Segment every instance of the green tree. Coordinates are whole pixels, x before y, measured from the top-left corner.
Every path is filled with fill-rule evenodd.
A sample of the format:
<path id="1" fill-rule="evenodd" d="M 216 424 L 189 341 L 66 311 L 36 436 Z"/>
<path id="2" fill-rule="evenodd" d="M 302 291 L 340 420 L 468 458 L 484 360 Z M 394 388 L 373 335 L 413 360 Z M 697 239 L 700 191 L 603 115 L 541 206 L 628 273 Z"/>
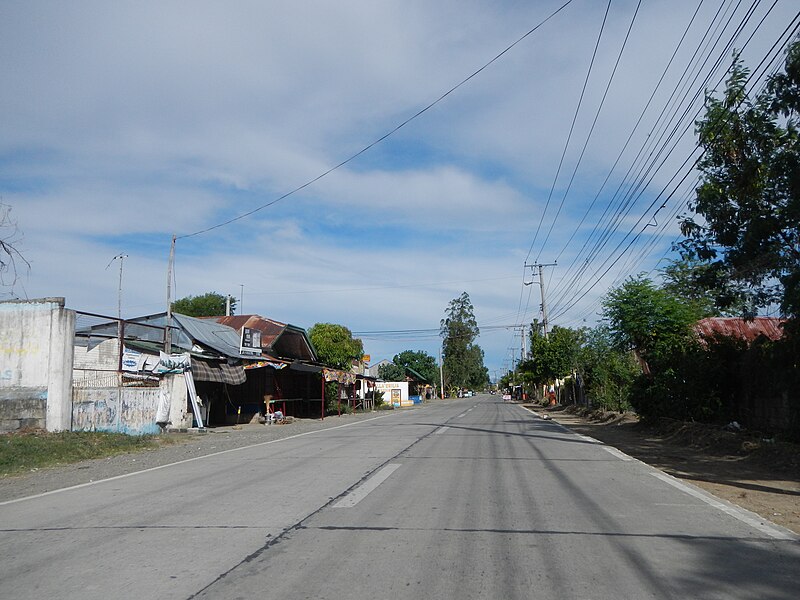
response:
<path id="1" fill-rule="evenodd" d="M 405 368 L 408 367 L 414 370 L 431 382 L 437 384 L 439 377 L 439 371 L 435 358 L 424 351 L 417 351 L 405 350 L 393 357 L 392 363 L 386 365 L 382 365 L 379 369 L 380 377 L 388 381 L 401 381 L 405 379 Z"/>
<path id="2" fill-rule="evenodd" d="M 315 349 L 319 359 L 322 363 L 338 369 L 349 370 L 353 362 L 360 359 L 363 355 L 363 344 L 361 340 L 353 337 L 351 331 L 342 325 L 327 323 L 317 323 L 310 328 L 307 333 Z"/>
<path id="3" fill-rule="evenodd" d="M 691 341 L 691 326 L 700 318 L 700 313 L 695 305 L 681 301 L 666 290 L 656 287 L 651 280 L 643 276 L 629 278 L 623 285 L 610 291 L 603 301 L 603 318 L 608 327 L 609 337 L 619 351 L 633 350 L 639 360 L 644 374 L 651 376 L 653 370 L 668 364 L 671 358 Z"/>
<path id="4" fill-rule="evenodd" d="M 177 300 L 172 304 L 172 311 L 181 314 L 197 317 L 222 316 L 226 314 L 226 305 L 227 297 L 221 294 L 214 292 L 210 292 L 196 296 L 191 295 Z M 234 310 L 237 302 L 232 297 L 231 302 L 231 314 L 234 314 Z"/>
<path id="5" fill-rule="evenodd" d="M 526 382 L 535 385 L 544 385 L 571 374 L 577 367 L 580 350 L 585 337 L 584 331 L 555 326 L 546 339 L 538 327 L 532 326 L 530 337 L 530 358 L 520 363 L 519 368 L 520 373 Z"/>
<path id="6" fill-rule="evenodd" d="M 391 361 L 390 363 L 381 365 L 378 371 L 379 377 L 385 381 L 405 381 L 405 371 L 404 367 Z"/>
<path id="7" fill-rule="evenodd" d="M 460 297 L 451 300 L 445 312 L 445 318 L 440 321 L 440 334 L 443 339 L 443 366 L 445 373 L 445 380 L 444 385 L 450 388 L 458 387 L 477 388 L 482 389 L 489 381 L 488 369 L 484 366 L 484 354 L 482 349 L 474 343 L 480 332 L 474 314 L 474 309 L 467 293 L 463 292 Z"/>
<path id="8" fill-rule="evenodd" d="M 696 258 L 682 257 L 671 261 L 661 272 L 663 280 L 663 289 L 678 298 L 693 305 L 702 317 L 727 316 L 739 316 L 747 313 L 747 294 L 743 286 L 734 284 L 728 277 L 719 277 L 722 273 L 710 265 L 708 261 L 702 261 Z"/>
<path id="9" fill-rule="evenodd" d="M 600 325 L 587 332 L 585 343 L 580 350 L 578 360 L 578 372 L 587 395 L 591 402 L 610 410 L 624 411 L 631 408 L 630 402 L 632 387 L 641 370 L 631 351 L 622 351 L 614 346 L 608 327 Z"/>
<path id="10" fill-rule="evenodd" d="M 755 308 L 779 302 L 785 314 L 796 318 L 800 313 L 800 102 L 800 42 L 796 42 L 788 49 L 784 72 L 772 76 L 763 92 L 750 98 L 746 90 L 749 72 L 736 56 L 722 98 L 707 95 L 705 116 L 697 125 L 698 140 L 704 154 L 698 164 L 702 182 L 690 207 L 701 219 L 690 216 L 682 220 L 682 231 L 687 238 L 679 245 L 685 257 L 707 261 L 712 276 L 748 286 Z"/>

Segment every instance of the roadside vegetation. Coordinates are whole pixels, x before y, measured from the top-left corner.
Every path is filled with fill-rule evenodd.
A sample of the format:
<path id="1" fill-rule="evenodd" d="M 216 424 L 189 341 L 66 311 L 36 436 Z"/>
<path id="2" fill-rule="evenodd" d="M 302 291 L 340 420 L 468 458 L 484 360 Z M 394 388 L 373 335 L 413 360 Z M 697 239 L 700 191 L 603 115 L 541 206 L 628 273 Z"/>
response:
<path id="1" fill-rule="evenodd" d="M 781 414 L 777 428 L 789 438 L 800 438 L 800 239 L 800 41 L 789 47 L 783 72 L 774 74 L 760 93 L 748 89 L 749 71 L 735 56 L 723 94 L 706 96 L 706 115 L 697 124 L 698 145 L 703 152 L 697 166 L 700 176 L 695 198 L 688 206 L 692 214 L 680 216 L 683 240 L 674 245 L 678 255 L 654 280 L 644 274 L 633 276 L 607 293 L 602 302 L 601 320 L 597 328 L 554 328 L 546 337 L 536 322 L 531 325 L 529 357 L 501 379 L 501 384 L 539 398 L 558 380 L 560 401 L 617 411 L 634 410 L 645 420 L 671 419 L 740 426 L 756 415 Z M 758 314 L 781 315 L 782 337 L 776 341 L 763 336 L 749 343 L 738 336 L 701 336 L 695 324 L 705 317 L 728 316 L 751 320 Z"/>
<path id="2" fill-rule="evenodd" d="M 88 459 L 103 458 L 114 455 L 153 449 L 169 442 L 167 438 L 159 436 L 133 436 L 117 433 L 91 432 L 63 432 L 53 433 L 40 430 L 29 430 L 11 433 L 0 436 L 0 476 L 14 475 L 57 465 L 73 463 Z"/>

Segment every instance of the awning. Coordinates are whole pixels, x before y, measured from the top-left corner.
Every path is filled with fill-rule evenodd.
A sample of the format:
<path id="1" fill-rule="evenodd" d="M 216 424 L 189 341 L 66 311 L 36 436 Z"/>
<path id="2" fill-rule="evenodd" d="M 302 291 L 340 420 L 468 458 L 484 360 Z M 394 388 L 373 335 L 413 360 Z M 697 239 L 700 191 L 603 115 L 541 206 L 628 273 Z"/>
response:
<path id="1" fill-rule="evenodd" d="M 333 369 L 323 369 L 323 376 L 326 382 L 330 382 L 335 381 L 340 383 L 349 385 L 354 383 L 356 379 L 356 375 L 354 373 Z"/>
<path id="2" fill-rule="evenodd" d="M 299 361 L 295 361 L 290 365 L 290 369 L 295 371 L 319 373 L 323 370 L 321 366 L 313 365 L 305 363 Z"/>
<path id="3" fill-rule="evenodd" d="M 191 363 L 191 370 L 195 381 L 219 382 L 231 385 L 240 385 L 246 381 L 246 375 L 244 370 L 241 365 L 237 366 L 233 366 L 226 363 L 211 362 L 192 358 Z"/>

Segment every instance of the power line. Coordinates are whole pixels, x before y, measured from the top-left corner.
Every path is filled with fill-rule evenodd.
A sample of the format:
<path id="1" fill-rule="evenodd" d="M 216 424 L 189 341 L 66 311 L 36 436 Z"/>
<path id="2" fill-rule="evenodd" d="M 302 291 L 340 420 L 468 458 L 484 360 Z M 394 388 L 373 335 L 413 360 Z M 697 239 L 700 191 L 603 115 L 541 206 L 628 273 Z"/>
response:
<path id="1" fill-rule="evenodd" d="M 248 217 L 285 199 L 310 186 L 323 178 L 354 160 L 375 146 L 379 144 L 441 102 L 450 95 L 482 72 L 549 21 L 570 4 L 574 0 L 568 0 L 534 27 L 516 40 L 478 69 L 411 116 L 387 132 L 352 155 L 310 180 L 273 200 L 232 218 L 217 224 L 189 234 L 178 236 L 177 239 L 182 239 L 200 235 Z"/>

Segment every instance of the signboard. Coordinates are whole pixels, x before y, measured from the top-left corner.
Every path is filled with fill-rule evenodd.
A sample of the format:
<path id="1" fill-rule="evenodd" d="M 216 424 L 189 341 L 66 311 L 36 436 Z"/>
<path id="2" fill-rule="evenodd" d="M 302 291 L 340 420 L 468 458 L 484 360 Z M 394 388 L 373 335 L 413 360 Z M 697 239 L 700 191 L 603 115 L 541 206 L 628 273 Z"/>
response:
<path id="1" fill-rule="evenodd" d="M 261 330 L 243 327 L 241 333 L 240 350 L 240 354 L 244 354 L 261 355 Z"/>
<path id="2" fill-rule="evenodd" d="M 366 354 L 362 356 L 362 362 L 368 365 L 371 359 L 371 355 L 367 354 Z"/>

